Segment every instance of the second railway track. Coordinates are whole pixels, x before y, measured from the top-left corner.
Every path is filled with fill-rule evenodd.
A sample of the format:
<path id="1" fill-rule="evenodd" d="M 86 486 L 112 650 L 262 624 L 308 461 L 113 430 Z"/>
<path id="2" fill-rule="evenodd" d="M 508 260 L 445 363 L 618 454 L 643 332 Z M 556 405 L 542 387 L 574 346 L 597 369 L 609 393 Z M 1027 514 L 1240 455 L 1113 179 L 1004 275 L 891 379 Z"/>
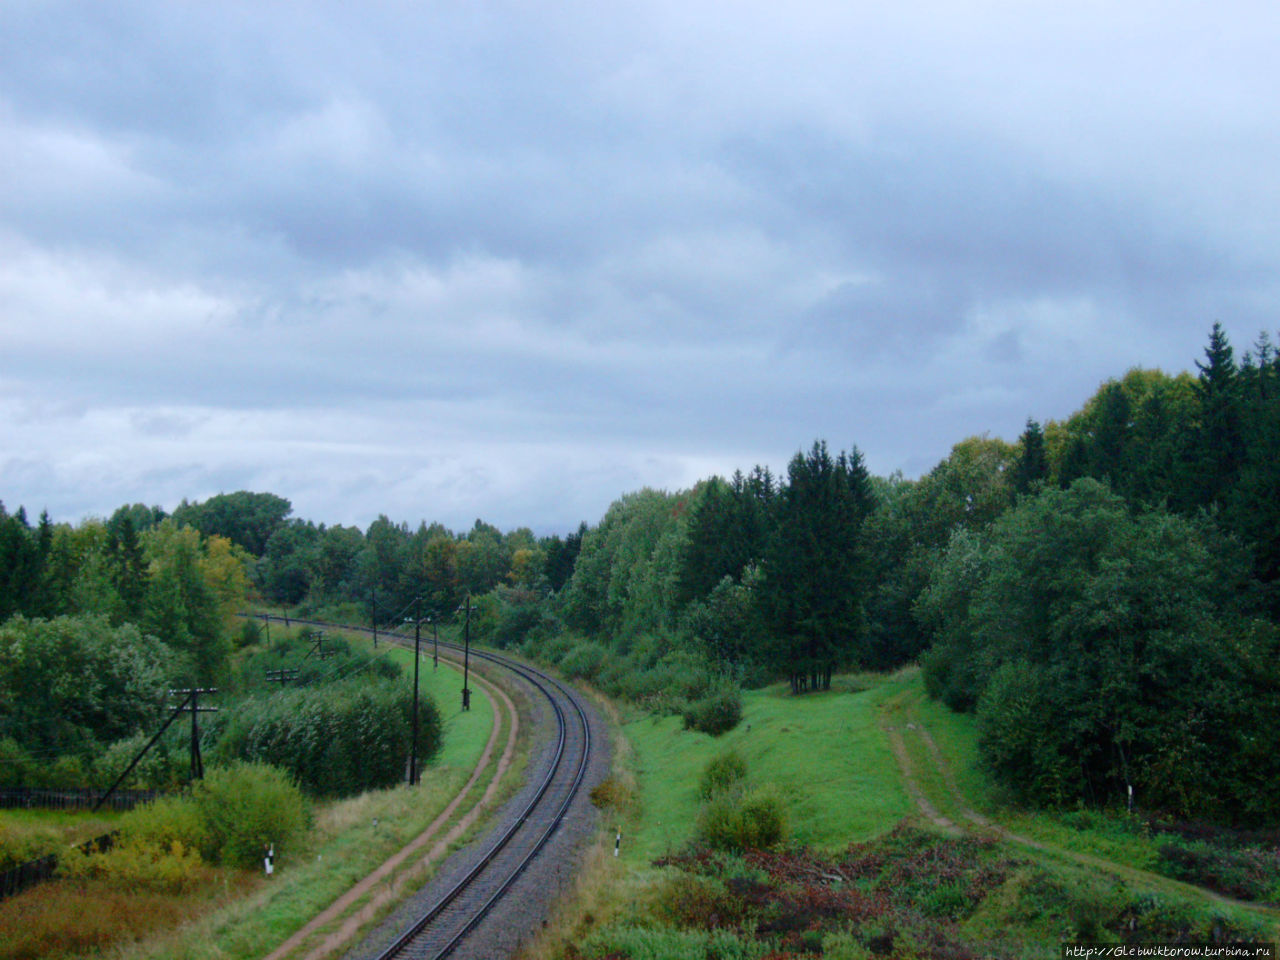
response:
<path id="1" fill-rule="evenodd" d="M 502 808 L 488 834 L 452 858 L 439 875 L 348 956 L 365 960 L 442 960 L 446 957 L 496 957 L 508 954 L 543 918 L 528 911 L 538 906 L 526 895 L 513 894 L 526 871 L 536 862 L 568 816 L 581 821 L 591 808 L 579 800 L 593 757 L 593 725 L 577 694 L 548 674 L 513 659 L 471 647 L 471 657 L 507 672 L 523 686 L 534 711 L 543 714 L 541 728 L 548 732 L 535 747 L 525 788 Z M 562 885 L 566 878 L 558 865 L 553 873 Z M 442 642 L 440 646 L 461 653 L 461 646 Z M 543 881 L 536 885 L 543 894 L 553 893 Z M 492 919 L 497 912 L 505 914 L 500 923 Z"/>

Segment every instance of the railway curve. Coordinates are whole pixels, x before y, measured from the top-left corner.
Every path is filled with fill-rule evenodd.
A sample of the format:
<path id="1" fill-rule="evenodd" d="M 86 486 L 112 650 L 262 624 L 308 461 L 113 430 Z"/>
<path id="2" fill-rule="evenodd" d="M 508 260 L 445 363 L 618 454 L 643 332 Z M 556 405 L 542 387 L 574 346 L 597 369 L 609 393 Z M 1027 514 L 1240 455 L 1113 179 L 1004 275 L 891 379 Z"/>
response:
<path id="1" fill-rule="evenodd" d="M 484 835 L 452 854 L 429 883 L 407 899 L 359 944 L 344 954 L 350 960 L 492 960 L 513 955 L 543 924 L 555 900 L 576 878 L 578 861 L 595 830 L 597 814 L 587 794 L 608 773 L 608 739 L 605 727 L 589 702 L 569 686 L 528 664 L 472 645 L 470 657 L 508 674 L 512 684 L 522 691 L 528 729 L 533 730 L 524 786 L 492 816 Z M 359 627 L 290 618 L 290 622 L 368 632 Z M 401 644 L 413 642 L 398 634 L 380 633 L 380 638 Z M 440 646 L 461 653 L 462 647 L 441 641 Z"/>

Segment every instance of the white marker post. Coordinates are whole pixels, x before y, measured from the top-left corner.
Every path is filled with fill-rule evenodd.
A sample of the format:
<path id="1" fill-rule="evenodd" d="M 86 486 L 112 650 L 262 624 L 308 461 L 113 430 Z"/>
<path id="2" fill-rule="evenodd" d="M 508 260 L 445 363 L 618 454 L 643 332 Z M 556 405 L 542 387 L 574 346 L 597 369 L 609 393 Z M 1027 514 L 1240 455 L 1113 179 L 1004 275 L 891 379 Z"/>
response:
<path id="1" fill-rule="evenodd" d="M 619 855 L 621 835 L 620 827 L 618 827 L 616 836 L 615 841 L 615 846 L 614 855 L 616 859 Z"/>
<path id="2" fill-rule="evenodd" d="M 264 867 L 265 875 L 269 877 L 273 875 L 274 843 L 268 846 L 264 860 Z"/>

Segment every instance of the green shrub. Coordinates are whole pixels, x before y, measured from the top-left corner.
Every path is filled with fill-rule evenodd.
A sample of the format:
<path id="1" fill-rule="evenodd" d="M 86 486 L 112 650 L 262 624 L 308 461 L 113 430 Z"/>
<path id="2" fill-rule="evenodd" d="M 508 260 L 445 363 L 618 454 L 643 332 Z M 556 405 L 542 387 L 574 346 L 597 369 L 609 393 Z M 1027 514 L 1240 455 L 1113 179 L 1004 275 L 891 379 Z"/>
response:
<path id="1" fill-rule="evenodd" d="M 309 815 L 303 794 L 286 773 L 277 768 L 261 763 L 237 763 L 213 768 L 187 794 L 164 797 L 151 804 L 131 810 L 121 821 L 120 830 L 124 847 L 146 851 L 172 851 L 176 846 L 183 850 L 198 851 L 205 861 L 243 868 L 260 864 L 266 845 L 274 843 L 277 855 L 286 855 L 295 848 L 308 824 Z"/>
<path id="2" fill-rule="evenodd" d="M 79 788 L 89 786 L 91 779 L 87 765 L 78 755 L 67 754 L 57 758 L 40 776 L 40 785 L 54 789 Z"/>
<path id="3" fill-rule="evenodd" d="M 1178 839 L 1160 846 L 1157 871 L 1167 876 L 1209 888 L 1243 900 L 1275 903 L 1280 900 L 1280 851 L 1255 848 L 1229 849 L 1203 842 Z"/>
<path id="4" fill-rule="evenodd" d="M 210 871 L 198 851 L 175 840 L 165 846 L 131 839 L 116 845 L 104 853 L 87 854 L 76 847 L 59 859 L 58 876 L 75 881 L 97 880 L 106 882 L 116 889 L 173 894 L 187 893 L 205 884 L 210 876 Z"/>
<path id="5" fill-rule="evenodd" d="M 746 900 L 731 893 L 721 877 L 697 875 L 680 870 L 669 870 L 657 884 L 648 891 L 646 904 L 649 917 L 659 926 L 707 929 L 741 927 L 748 923 L 750 907 Z"/>
<path id="6" fill-rule="evenodd" d="M 12 737 L 0 738 L 0 786 L 25 786 L 34 785 L 35 779 L 36 762 L 24 748 Z"/>
<path id="7" fill-rule="evenodd" d="M 733 729 L 741 721 L 743 708 L 740 690 L 734 687 L 723 685 L 702 698 L 688 704 L 683 712 L 684 728 L 697 730 L 715 736 L 719 736 Z"/>
<path id="8" fill-rule="evenodd" d="M 210 845 L 209 829 L 198 807 L 190 795 L 180 794 L 162 797 L 150 804 L 133 808 L 121 819 L 120 832 L 126 841 L 155 846 L 165 846 L 177 842 L 190 849 L 207 850 Z"/>
<path id="9" fill-rule="evenodd" d="M 780 843 L 786 832 L 786 807 L 776 789 L 768 785 L 741 792 L 722 793 L 712 798 L 703 808 L 699 816 L 695 836 L 696 841 L 710 848 L 734 852 L 750 849 L 764 849 Z"/>
<path id="10" fill-rule="evenodd" d="M 207 852 L 211 861 L 237 867 L 252 867 L 261 862 L 267 846 L 273 843 L 277 856 L 288 856 L 308 825 L 307 805 L 300 790 L 284 772 L 270 765 L 258 763 L 239 763 L 211 771 L 194 789 L 191 796 L 206 831 L 206 839 L 202 852 Z"/>
<path id="11" fill-rule="evenodd" d="M 64 836 L 53 826 L 35 823 L 17 829 L 0 819 L 0 871 L 8 870 L 20 864 L 46 855 L 61 844 Z"/>
<path id="12" fill-rule="evenodd" d="M 246 618 L 242 621 L 239 630 L 235 633 L 234 642 L 238 648 L 244 648 L 256 645 L 262 641 L 264 632 L 262 626 L 258 621 Z"/>
<path id="13" fill-rule="evenodd" d="M 185 751 L 178 755 L 171 753 L 165 739 L 161 739 L 154 748 L 146 752 L 120 787 L 124 789 L 173 789 L 186 780 L 189 768 L 189 759 Z M 146 733 L 112 743 L 94 762 L 92 780 L 97 787 L 104 790 L 113 784 L 151 739 Z"/>
<path id="14" fill-rule="evenodd" d="M 560 661 L 559 667 L 566 676 L 572 679 L 594 680 L 609 657 L 609 653 L 602 644 L 593 641 L 583 641 L 570 648 Z"/>
<path id="15" fill-rule="evenodd" d="M 704 768 L 699 781 L 699 796 L 706 801 L 718 794 L 740 785 L 747 775 L 747 766 L 745 760 L 734 750 L 730 750 L 713 758 Z"/>
<path id="16" fill-rule="evenodd" d="M 978 703 L 977 712 L 978 743 L 984 764 L 1019 800 L 1042 804 L 1061 804 L 1073 798 L 1079 791 L 1079 764 L 1069 745 L 1070 731 L 1061 727 L 1050 704 L 1052 695 L 1042 673 L 1019 659 L 1006 664 L 996 671 Z"/>

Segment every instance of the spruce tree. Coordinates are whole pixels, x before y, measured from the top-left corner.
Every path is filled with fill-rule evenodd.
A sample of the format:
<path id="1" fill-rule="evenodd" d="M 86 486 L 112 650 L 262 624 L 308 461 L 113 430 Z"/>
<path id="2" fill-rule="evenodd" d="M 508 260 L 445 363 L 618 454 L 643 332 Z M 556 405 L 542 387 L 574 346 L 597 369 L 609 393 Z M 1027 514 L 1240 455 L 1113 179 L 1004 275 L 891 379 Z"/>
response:
<path id="1" fill-rule="evenodd" d="M 1197 384 L 1200 417 L 1197 435 L 1196 463 L 1198 468 L 1199 504 L 1206 505 L 1221 501 L 1236 478 L 1242 459 L 1238 373 L 1231 347 L 1220 323 L 1215 321 L 1205 353 L 1206 363 L 1196 363 L 1199 373 Z"/>
<path id="2" fill-rule="evenodd" d="M 1043 431 L 1039 422 L 1032 418 L 1028 418 L 1025 429 L 1020 438 L 1020 448 L 1014 470 L 1014 492 L 1020 495 L 1029 493 L 1034 483 L 1048 479 L 1049 471 L 1048 462 Z"/>
<path id="3" fill-rule="evenodd" d="M 777 523 L 765 557 L 762 600 L 773 636 L 773 666 L 789 677 L 793 692 L 829 688 L 833 669 L 844 663 L 860 662 L 866 653 L 858 647 L 864 637 L 863 612 L 866 591 L 865 556 L 860 529 L 872 506 L 872 494 L 869 476 L 859 450 L 833 458 L 821 440 L 806 454 L 797 453 L 788 466 L 788 480 L 778 494 Z"/>

